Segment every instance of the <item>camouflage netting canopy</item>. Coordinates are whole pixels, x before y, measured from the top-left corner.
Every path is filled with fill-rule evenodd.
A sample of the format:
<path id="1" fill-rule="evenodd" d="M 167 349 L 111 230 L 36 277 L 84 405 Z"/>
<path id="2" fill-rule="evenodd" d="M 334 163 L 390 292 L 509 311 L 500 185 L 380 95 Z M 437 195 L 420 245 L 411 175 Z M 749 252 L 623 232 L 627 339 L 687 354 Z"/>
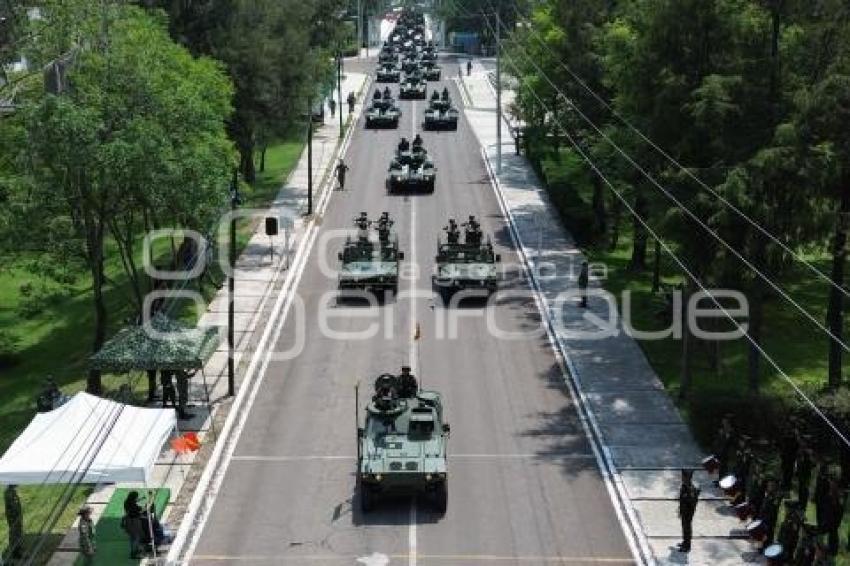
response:
<path id="1" fill-rule="evenodd" d="M 148 326 L 126 327 L 105 343 L 100 350 L 89 358 L 91 369 L 114 372 L 126 372 L 136 370 L 187 370 L 200 369 L 216 349 L 220 340 L 218 327 L 194 328 L 157 313 L 151 320 Z"/>

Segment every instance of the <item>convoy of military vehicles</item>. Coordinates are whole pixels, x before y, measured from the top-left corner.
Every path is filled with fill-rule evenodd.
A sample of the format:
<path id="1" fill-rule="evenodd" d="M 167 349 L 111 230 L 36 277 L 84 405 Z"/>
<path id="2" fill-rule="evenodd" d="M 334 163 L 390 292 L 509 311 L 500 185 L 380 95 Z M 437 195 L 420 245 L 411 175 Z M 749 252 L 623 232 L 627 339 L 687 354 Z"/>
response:
<path id="1" fill-rule="evenodd" d="M 366 406 L 365 421 L 361 427 L 358 407 L 357 452 L 357 477 L 359 505 L 362 512 L 369 513 L 385 495 L 426 496 L 438 513 L 446 513 L 448 498 L 446 447 L 450 428 L 445 422 L 443 402 L 439 392 L 421 390 L 409 367 L 403 367 L 400 375 L 382 374 L 375 379 L 373 396 Z M 398 100 L 418 99 L 427 100 L 422 126 L 425 130 L 457 130 L 459 115 L 447 88 L 433 90 L 428 98 L 428 83 L 441 80 L 437 48 L 426 36 L 424 16 L 415 10 L 404 9 L 381 49 L 375 76 L 378 83 L 398 83 Z M 460 224 L 450 218 L 443 238 L 438 238 L 433 287 L 447 305 L 457 291 L 471 291 L 473 295 L 487 297 L 498 289 L 500 258 L 475 216 Z M 354 221 L 356 233 L 346 239 L 340 252 L 339 287 L 342 299 L 345 291 L 393 294 L 398 292 L 400 265 L 404 258 L 389 214 L 384 211 L 376 221 L 363 212 Z M 424 145 L 422 137 L 418 133 L 411 141 L 402 136 L 388 167 L 386 188 L 389 194 L 432 193 L 436 185 L 436 167 Z M 398 128 L 402 112 L 388 86 L 376 88 L 364 113 L 366 128 Z"/>

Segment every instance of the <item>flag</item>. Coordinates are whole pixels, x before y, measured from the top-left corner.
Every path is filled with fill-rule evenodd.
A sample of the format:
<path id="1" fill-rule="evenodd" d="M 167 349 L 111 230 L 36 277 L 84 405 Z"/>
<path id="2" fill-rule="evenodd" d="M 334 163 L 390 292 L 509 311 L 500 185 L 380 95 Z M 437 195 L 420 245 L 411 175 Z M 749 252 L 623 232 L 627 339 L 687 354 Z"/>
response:
<path id="1" fill-rule="evenodd" d="M 171 440 L 170 444 L 175 453 L 182 454 L 199 450 L 201 444 L 195 432 L 188 432 Z"/>

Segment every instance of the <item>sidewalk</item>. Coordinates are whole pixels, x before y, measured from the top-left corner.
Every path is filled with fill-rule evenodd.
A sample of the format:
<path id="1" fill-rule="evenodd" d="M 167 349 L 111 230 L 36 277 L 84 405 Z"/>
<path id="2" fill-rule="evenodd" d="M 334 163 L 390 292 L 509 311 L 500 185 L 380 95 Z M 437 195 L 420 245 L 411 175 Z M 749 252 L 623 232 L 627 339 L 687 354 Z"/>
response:
<path id="1" fill-rule="evenodd" d="M 553 324 L 555 301 L 559 294 L 577 289 L 577 279 L 583 257 L 560 220 L 543 187 L 524 157 L 517 156 L 508 126 L 502 125 L 502 172 L 497 177 L 497 193 L 514 226 L 515 235 L 530 267 L 547 262 L 547 276 L 534 278 L 544 307 L 548 313 L 554 340 L 564 356 L 576 398 L 583 405 L 590 430 L 600 442 L 603 460 L 610 473 L 617 499 L 627 523 L 631 525 L 638 546 L 649 560 L 661 564 L 729 565 L 762 561 L 758 550 L 745 539 L 745 528 L 702 470 L 694 475 L 702 490 L 694 522 L 692 550 L 688 555 L 674 549 L 681 539 L 681 526 L 676 512 L 680 469 L 698 467 L 703 454 L 637 343 L 621 331 L 616 336 L 588 341 L 569 336 L 574 332 L 596 328 L 583 318 L 584 312 L 568 303 L 562 310 L 563 320 Z M 486 71 L 476 60 L 471 76 L 462 78 L 462 89 L 471 102 L 465 112 L 484 150 L 491 171 L 495 177 L 497 145 L 494 92 Z M 588 311 L 607 321 L 608 305 L 603 299 L 591 297 Z"/>
<path id="2" fill-rule="evenodd" d="M 222 339 L 217 350 L 190 383 L 190 402 L 193 419 L 177 422 L 181 432 L 196 431 L 205 449 L 183 455 L 177 454 L 166 444 L 154 468 L 152 483 L 148 486 L 130 483 L 97 485 L 87 502 L 93 508 L 93 520 L 97 521 L 117 488 L 131 487 L 140 489 L 166 487 L 171 489 L 171 498 L 163 514 L 162 521 L 172 532 L 176 531 L 209 452 L 209 446 L 215 443 L 221 424 L 231 405 L 231 399 L 228 395 L 228 346 L 226 333 L 228 320 L 228 290 L 225 284 L 217 293 L 199 322 L 199 326 L 218 326 L 222 332 Z M 234 324 L 236 384 L 238 390 L 244 377 L 246 362 L 252 357 L 259 337 L 269 320 L 268 313 L 283 283 L 291 258 L 304 234 L 307 191 L 307 156 L 305 151 L 268 210 L 262 216 L 295 217 L 292 227 L 281 226 L 279 235 L 271 239 L 265 235 L 264 223 L 259 220 L 255 233 L 237 260 L 235 274 L 235 309 Z M 340 143 L 339 117 L 325 111 L 325 122 L 313 132 L 313 158 L 314 204 L 319 202 L 328 190 L 332 190 L 331 175 Z M 73 564 L 78 556 L 78 536 L 75 522 L 62 541 L 48 564 L 55 566 Z M 349 72 L 343 78 L 342 93 L 354 92 L 359 95 L 351 123 L 361 112 L 367 75 Z M 213 414 L 207 410 L 207 392 Z M 269 251 L 273 244 L 275 252 L 273 258 Z M 344 104 L 339 110 L 348 110 Z"/>

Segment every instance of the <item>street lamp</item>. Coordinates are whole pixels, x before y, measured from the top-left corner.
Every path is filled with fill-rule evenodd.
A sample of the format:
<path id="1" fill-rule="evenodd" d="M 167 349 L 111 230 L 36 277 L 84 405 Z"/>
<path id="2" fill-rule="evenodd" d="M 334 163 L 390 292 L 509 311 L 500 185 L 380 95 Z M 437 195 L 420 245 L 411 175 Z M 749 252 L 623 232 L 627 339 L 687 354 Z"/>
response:
<path id="1" fill-rule="evenodd" d="M 235 326 L 234 322 L 235 314 L 235 275 L 236 253 L 236 209 L 241 204 L 241 200 L 238 189 L 238 169 L 234 168 L 229 192 L 231 209 L 230 220 L 230 231 L 229 260 L 230 270 L 228 284 L 228 396 L 235 396 Z"/>
<path id="2" fill-rule="evenodd" d="M 340 49 L 337 53 L 337 75 L 338 97 L 339 131 L 339 137 L 343 137 L 343 109 L 341 85 L 342 83 L 342 52 Z"/>

